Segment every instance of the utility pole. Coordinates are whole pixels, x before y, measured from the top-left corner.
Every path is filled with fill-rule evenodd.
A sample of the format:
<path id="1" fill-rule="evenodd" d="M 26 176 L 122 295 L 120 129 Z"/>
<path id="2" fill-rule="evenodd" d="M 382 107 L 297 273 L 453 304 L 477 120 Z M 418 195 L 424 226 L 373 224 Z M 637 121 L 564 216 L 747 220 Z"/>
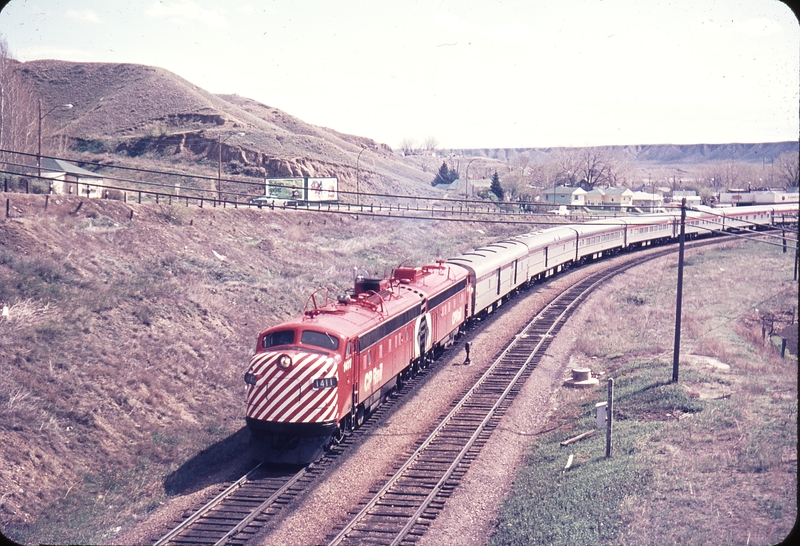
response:
<path id="1" fill-rule="evenodd" d="M 357 204 L 356 202 L 357 207 L 360 207 L 360 197 L 359 176 L 360 172 L 359 169 L 360 157 L 363 152 L 368 148 L 362 147 L 357 156 L 356 179 L 356 194 Z"/>
<path id="2" fill-rule="evenodd" d="M 221 188 L 221 174 L 222 152 L 222 144 L 234 136 L 243 136 L 247 133 L 243 132 L 237 132 L 227 136 L 225 139 L 222 139 L 222 134 L 218 135 L 218 169 L 217 192 L 217 201 L 222 201 Z"/>
<path id="3" fill-rule="evenodd" d="M 612 454 L 612 437 L 613 415 L 613 402 L 614 380 L 613 378 L 609 378 L 608 383 L 607 406 L 607 417 L 606 440 L 606 458 L 610 458 Z"/>
<path id="4" fill-rule="evenodd" d="M 38 105 L 38 142 L 37 165 L 37 181 L 41 179 L 42 175 L 42 123 L 43 119 L 55 110 L 60 108 L 69 109 L 73 108 L 73 104 L 69 103 L 55 106 L 44 114 L 42 114 L 42 102 L 39 98 Z"/>
<path id="5" fill-rule="evenodd" d="M 465 179 L 465 206 L 468 207 L 469 185 L 468 179 L 468 175 L 469 165 L 477 158 L 472 158 L 467 164 L 466 168 Z"/>
<path id="6" fill-rule="evenodd" d="M 686 210 L 686 198 L 684 197 L 681 203 L 681 223 L 679 239 L 678 279 L 677 285 L 676 319 L 675 332 L 672 383 L 678 383 L 679 367 L 680 343 L 681 317 L 682 293 L 683 277 L 684 251 L 685 230 Z"/>

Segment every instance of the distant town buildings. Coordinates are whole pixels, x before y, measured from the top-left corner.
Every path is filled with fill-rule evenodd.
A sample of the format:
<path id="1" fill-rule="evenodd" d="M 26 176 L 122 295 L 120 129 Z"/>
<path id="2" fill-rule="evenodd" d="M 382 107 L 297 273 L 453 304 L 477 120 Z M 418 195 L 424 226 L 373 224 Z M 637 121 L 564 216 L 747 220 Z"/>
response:
<path id="1" fill-rule="evenodd" d="M 719 194 L 719 201 L 720 205 L 735 206 L 784 203 L 798 203 L 798 188 L 794 187 L 786 190 L 760 190 L 730 189 Z"/>

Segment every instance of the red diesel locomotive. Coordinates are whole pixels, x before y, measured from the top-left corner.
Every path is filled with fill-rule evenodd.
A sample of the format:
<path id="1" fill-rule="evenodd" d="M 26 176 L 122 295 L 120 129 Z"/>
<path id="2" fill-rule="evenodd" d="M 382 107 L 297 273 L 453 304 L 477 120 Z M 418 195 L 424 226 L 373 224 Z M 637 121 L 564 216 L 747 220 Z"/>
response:
<path id="1" fill-rule="evenodd" d="M 333 302 L 319 292 L 312 295 L 302 316 L 262 332 L 245 377 L 247 405 L 246 421 L 251 433 L 251 446 L 259 458 L 276 463 L 307 463 L 317 459 L 325 446 L 338 441 L 350 430 L 361 425 L 366 415 L 390 392 L 427 363 L 435 351 L 453 342 L 460 326 L 470 314 L 471 288 L 467 282 L 467 272 L 461 267 L 439 262 L 430 266 L 396 268 L 388 279 L 356 279 L 354 293 Z"/>

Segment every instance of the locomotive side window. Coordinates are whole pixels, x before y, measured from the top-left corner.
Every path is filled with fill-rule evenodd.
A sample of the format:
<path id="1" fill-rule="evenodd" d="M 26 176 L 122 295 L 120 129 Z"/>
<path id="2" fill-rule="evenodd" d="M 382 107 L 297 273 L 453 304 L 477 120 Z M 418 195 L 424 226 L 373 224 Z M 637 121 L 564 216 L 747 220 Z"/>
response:
<path id="1" fill-rule="evenodd" d="M 295 332 L 292 330 L 279 330 L 265 335 L 262 340 L 262 348 L 267 348 L 290 344 L 294 343 L 294 336 Z"/>
<path id="2" fill-rule="evenodd" d="M 306 330 L 302 332 L 301 339 L 301 343 L 318 347 L 329 350 L 338 350 L 339 342 L 338 338 L 326 333 L 325 333 Z"/>

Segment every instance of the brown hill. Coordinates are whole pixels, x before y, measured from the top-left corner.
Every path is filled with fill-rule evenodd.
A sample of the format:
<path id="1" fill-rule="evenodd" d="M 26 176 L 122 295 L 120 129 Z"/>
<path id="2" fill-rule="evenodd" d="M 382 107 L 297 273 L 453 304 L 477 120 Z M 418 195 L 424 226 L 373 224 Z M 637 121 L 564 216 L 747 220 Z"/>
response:
<path id="1" fill-rule="evenodd" d="M 337 176 L 342 190 L 435 196 L 443 194 L 429 185 L 444 156 L 452 156 L 451 166 L 462 173 L 471 158 L 476 158 L 471 174 L 488 178 L 494 171 L 509 172 L 517 165 L 516 159 L 523 153 L 534 162 L 550 162 L 559 148 L 542 148 L 438 150 L 408 157 L 368 138 L 340 133 L 332 129 L 312 125 L 276 108 L 236 95 L 213 95 L 165 69 L 141 65 L 108 63 L 81 63 L 41 59 L 18 64 L 21 73 L 42 97 L 44 109 L 71 102 L 72 110 L 53 110 L 44 126 L 45 154 L 54 154 L 59 148 L 65 156 L 103 164 L 171 170 L 209 176 L 216 175 L 221 150 L 223 175 L 252 181 L 267 177 L 302 176 Z M 628 184 L 635 182 L 654 169 L 670 167 L 673 171 L 662 173 L 664 177 L 687 174 L 689 169 L 716 162 L 771 166 L 781 154 L 798 153 L 798 141 L 748 144 L 642 145 L 600 147 L 610 156 L 622 160 L 631 167 Z M 231 136 L 243 131 L 245 136 Z"/>
<path id="2" fill-rule="evenodd" d="M 41 95 L 45 108 L 68 103 L 75 105 L 71 110 L 53 111 L 51 121 L 45 128 L 45 143 L 54 133 L 67 139 L 69 148 L 86 153 L 86 159 L 115 164 L 130 163 L 130 158 L 145 158 L 156 166 L 183 166 L 216 171 L 219 141 L 237 132 L 246 132 L 244 136 L 231 138 L 222 145 L 222 158 L 227 175 L 232 172 L 254 177 L 309 176 L 338 176 L 341 185 L 355 184 L 357 166 L 363 190 L 382 192 L 397 191 L 432 194 L 429 182 L 432 176 L 393 153 L 390 147 L 367 138 L 343 134 L 333 130 L 308 124 L 278 109 L 235 95 L 213 95 L 165 69 L 132 64 L 92 63 L 41 60 L 21 63 L 20 71 Z M 366 151 L 358 162 L 358 155 L 362 149 Z"/>

